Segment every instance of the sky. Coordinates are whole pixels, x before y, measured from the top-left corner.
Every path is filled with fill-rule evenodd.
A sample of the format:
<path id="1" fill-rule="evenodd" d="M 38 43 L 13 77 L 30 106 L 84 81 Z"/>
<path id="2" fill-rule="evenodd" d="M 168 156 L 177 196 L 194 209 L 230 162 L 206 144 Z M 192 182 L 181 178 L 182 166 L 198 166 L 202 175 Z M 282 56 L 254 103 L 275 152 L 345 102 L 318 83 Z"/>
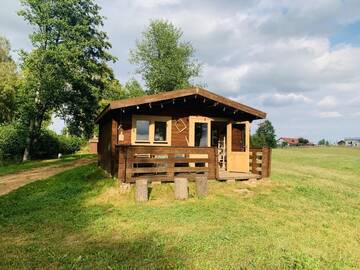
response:
<path id="1" fill-rule="evenodd" d="M 167 19 L 183 30 L 183 41 L 191 41 L 196 51 L 196 56 L 203 65 L 201 76 L 193 82 L 205 84 L 206 88 L 219 94 L 264 111 L 268 113 L 268 119 L 273 123 L 278 137 L 305 137 L 314 142 L 324 138 L 334 142 L 345 137 L 360 137 L 360 0 L 224 0 L 220 1 L 198 0 L 96 0 L 102 8 L 102 13 L 106 18 L 104 28 L 108 35 L 113 47 L 111 51 L 119 60 L 112 65 L 118 79 L 122 84 L 132 77 L 139 78 L 135 73 L 135 67 L 128 62 L 129 50 L 133 48 L 151 19 Z M 10 40 L 16 57 L 19 49 L 32 50 L 28 36 L 32 29 L 15 13 L 20 7 L 18 0 L 1 0 L 0 13 L 0 35 L 4 35 Z M 52 126 L 55 130 L 60 130 L 63 124 L 59 120 L 55 120 Z"/>

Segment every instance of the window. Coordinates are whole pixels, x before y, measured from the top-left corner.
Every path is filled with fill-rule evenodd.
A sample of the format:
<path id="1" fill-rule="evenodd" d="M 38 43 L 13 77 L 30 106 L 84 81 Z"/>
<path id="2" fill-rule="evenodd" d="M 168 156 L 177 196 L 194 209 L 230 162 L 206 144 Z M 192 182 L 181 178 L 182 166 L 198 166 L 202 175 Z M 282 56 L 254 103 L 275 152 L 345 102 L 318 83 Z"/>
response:
<path id="1" fill-rule="evenodd" d="M 208 145 L 208 123 L 195 123 L 195 146 L 202 147 L 207 147 Z"/>
<path id="2" fill-rule="evenodd" d="M 235 152 L 242 152 L 246 151 L 245 134 L 246 128 L 245 124 L 233 124 L 232 127 L 232 140 L 231 145 L 232 143 L 232 148 L 231 150 Z"/>
<path id="3" fill-rule="evenodd" d="M 157 142 L 166 142 L 167 124 L 166 122 L 155 121 L 155 128 L 154 141 Z"/>
<path id="4" fill-rule="evenodd" d="M 136 123 L 136 141 L 149 141 L 149 131 L 150 121 L 146 120 L 137 120 Z"/>
<path id="5" fill-rule="evenodd" d="M 158 145 L 171 146 L 171 136 L 172 118 L 168 116 L 146 115 L 133 115 L 132 118 L 131 144 L 135 145 L 151 145 L 155 144 Z"/>

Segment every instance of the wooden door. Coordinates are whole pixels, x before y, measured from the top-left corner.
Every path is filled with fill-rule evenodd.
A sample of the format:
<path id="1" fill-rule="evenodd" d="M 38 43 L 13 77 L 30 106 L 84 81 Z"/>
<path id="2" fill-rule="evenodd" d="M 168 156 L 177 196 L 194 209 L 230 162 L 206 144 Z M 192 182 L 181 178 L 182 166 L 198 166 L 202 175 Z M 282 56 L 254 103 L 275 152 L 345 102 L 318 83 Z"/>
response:
<path id="1" fill-rule="evenodd" d="M 233 122 L 227 124 L 227 171 L 240 172 L 249 172 L 249 155 L 250 133 L 250 124 L 247 120 L 246 122 Z"/>

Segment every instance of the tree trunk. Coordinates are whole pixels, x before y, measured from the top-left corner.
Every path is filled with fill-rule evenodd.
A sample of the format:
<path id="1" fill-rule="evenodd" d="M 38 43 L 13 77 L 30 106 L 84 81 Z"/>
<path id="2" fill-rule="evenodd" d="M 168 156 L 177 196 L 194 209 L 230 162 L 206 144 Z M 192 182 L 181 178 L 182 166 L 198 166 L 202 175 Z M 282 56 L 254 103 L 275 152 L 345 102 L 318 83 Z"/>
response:
<path id="1" fill-rule="evenodd" d="M 29 129 L 26 140 L 26 145 L 25 147 L 22 161 L 26 161 L 30 159 L 31 150 L 33 143 L 33 137 L 34 125 L 34 121 L 32 120 L 30 120 Z"/>

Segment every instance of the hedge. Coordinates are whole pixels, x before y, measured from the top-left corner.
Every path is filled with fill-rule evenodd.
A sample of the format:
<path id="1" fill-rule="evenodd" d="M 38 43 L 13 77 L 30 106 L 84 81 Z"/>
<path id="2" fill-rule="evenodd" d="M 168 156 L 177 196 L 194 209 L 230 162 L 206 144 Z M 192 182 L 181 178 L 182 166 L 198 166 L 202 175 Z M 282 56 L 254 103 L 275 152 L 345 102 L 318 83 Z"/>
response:
<path id="1" fill-rule="evenodd" d="M 67 154 L 72 154 L 80 150 L 84 140 L 78 137 L 72 136 L 58 135 L 54 132 L 47 129 L 43 129 L 38 140 L 33 146 L 31 159 L 35 159 L 52 158 L 57 157 L 58 153 Z M 13 125 L 7 125 L 5 126 L 0 126 L 0 165 L 7 163 L 20 161 L 25 147 L 26 140 L 25 133 Z"/>

